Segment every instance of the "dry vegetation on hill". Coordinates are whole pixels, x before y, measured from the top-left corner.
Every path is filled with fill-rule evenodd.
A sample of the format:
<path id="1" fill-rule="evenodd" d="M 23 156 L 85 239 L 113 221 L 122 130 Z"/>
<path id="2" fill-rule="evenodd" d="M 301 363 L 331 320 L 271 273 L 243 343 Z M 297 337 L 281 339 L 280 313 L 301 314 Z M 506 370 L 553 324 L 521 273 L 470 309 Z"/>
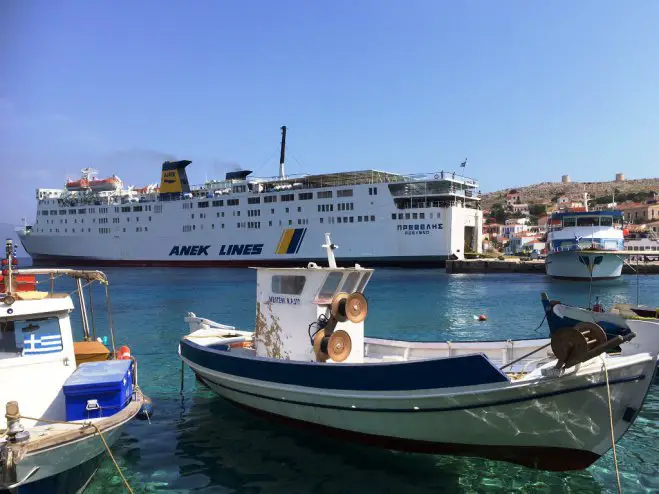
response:
<path id="1" fill-rule="evenodd" d="M 552 203 L 558 196 L 566 195 L 575 200 L 581 199 L 585 190 L 592 199 L 612 195 L 614 191 L 618 194 L 626 194 L 637 192 L 659 191 L 659 178 L 602 182 L 573 182 L 565 184 L 561 182 L 547 182 L 521 187 L 513 187 L 482 195 L 482 207 L 489 210 L 494 204 L 505 202 L 506 194 L 513 189 L 520 191 L 522 202 L 531 204 Z"/>

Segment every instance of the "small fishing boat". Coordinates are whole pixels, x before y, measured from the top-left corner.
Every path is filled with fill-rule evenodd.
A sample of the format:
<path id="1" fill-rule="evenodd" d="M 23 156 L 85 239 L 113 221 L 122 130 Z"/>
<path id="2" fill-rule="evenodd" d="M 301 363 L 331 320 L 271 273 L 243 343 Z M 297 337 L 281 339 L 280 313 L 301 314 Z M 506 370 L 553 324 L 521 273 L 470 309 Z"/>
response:
<path id="1" fill-rule="evenodd" d="M 8 239 L 0 283 L 0 405 L 2 409 L 0 420 L 0 493 L 24 494 L 29 493 L 76 493 L 85 490 L 106 454 L 112 456 L 111 449 L 127 422 L 150 411 L 150 403 L 138 387 L 136 361 L 131 356 L 127 346 L 116 350 L 105 274 L 101 272 L 64 269 L 18 269 L 12 242 Z M 106 306 L 112 351 L 96 338 L 96 327 L 90 285 L 97 282 L 106 286 Z M 71 315 L 75 311 L 71 295 L 54 291 L 54 280 L 60 276 L 75 279 L 83 331 L 83 341 L 74 342 Z M 50 281 L 50 291 L 37 291 L 38 283 Z M 90 319 L 83 288 L 89 286 Z"/>
<path id="2" fill-rule="evenodd" d="M 308 428 L 319 434 L 393 449 L 429 453 L 475 456 L 516 463 L 535 468 L 560 471 L 586 468 L 609 450 L 634 421 L 643 404 L 656 368 L 657 352 L 613 356 L 606 353 L 612 347 L 627 344 L 634 336 L 633 332 L 607 341 L 605 333 L 595 325 L 566 328 L 556 332 L 549 341 L 521 356 L 525 366 L 512 373 L 508 349 L 500 342 L 480 342 L 444 345 L 368 339 L 364 337 L 364 322 L 369 309 L 363 292 L 374 271 L 360 266 L 337 268 L 328 233 L 325 242 L 329 268 L 310 263 L 306 268 L 258 268 L 255 331 L 244 331 L 189 314 L 186 319 L 192 331 L 179 343 L 179 356 L 214 392 L 243 408 L 270 419 Z"/>
<path id="3" fill-rule="evenodd" d="M 643 351 L 659 351 L 659 308 L 653 308 L 629 304 L 615 304 L 608 310 L 598 301 L 590 308 L 583 308 L 563 303 L 557 300 L 550 300 L 546 293 L 542 293 L 541 298 L 551 335 L 561 328 L 574 326 L 580 323 L 596 324 L 602 328 L 609 339 L 627 335 L 633 332 L 637 335 L 633 340 L 620 348 L 621 353 L 625 354 Z"/>

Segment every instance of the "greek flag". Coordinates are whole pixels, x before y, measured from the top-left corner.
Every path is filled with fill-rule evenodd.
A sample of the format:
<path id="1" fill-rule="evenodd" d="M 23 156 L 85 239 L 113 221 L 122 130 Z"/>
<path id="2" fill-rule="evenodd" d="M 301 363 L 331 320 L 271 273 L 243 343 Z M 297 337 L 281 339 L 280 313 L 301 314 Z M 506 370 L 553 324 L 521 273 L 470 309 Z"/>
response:
<path id="1" fill-rule="evenodd" d="M 24 336 L 23 343 L 23 355 L 35 355 L 59 352 L 63 350 L 61 334 L 57 333 L 46 333 L 39 335 L 33 333 Z"/>

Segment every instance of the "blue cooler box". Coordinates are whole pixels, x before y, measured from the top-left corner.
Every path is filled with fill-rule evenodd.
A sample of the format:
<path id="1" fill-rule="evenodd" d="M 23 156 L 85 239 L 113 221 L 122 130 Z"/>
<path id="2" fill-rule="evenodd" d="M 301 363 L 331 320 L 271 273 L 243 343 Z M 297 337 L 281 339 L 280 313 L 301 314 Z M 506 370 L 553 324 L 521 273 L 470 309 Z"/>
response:
<path id="1" fill-rule="evenodd" d="M 84 363 L 78 366 L 75 372 L 68 378 L 63 387 L 65 397 L 67 421 L 72 421 L 111 416 L 121 410 L 130 402 L 133 390 L 133 379 L 132 360 L 114 360 L 110 361 Z"/>

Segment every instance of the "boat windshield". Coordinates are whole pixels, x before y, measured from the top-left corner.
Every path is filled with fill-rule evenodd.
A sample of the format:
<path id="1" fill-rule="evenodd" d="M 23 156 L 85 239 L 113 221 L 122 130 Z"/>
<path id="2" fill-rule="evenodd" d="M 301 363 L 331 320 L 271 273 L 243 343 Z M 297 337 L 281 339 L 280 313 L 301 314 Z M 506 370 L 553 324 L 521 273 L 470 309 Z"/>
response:
<path id="1" fill-rule="evenodd" d="M 578 217 L 577 220 L 577 226 L 587 226 L 585 227 L 594 226 L 599 226 L 598 216 L 587 216 L 585 217 Z"/>
<path id="2" fill-rule="evenodd" d="M 63 346 L 60 326 L 58 317 L 49 317 L 45 318 L 0 321 L 0 359 L 21 356 L 37 355 L 62 352 Z"/>
<path id="3" fill-rule="evenodd" d="M 566 217 L 564 218 L 563 219 L 563 227 L 572 227 L 576 226 L 576 218 L 574 217 Z"/>
<path id="4" fill-rule="evenodd" d="M 600 217 L 600 225 L 603 226 L 612 226 L 613 224 L 613 218 L 609 216 L 604 216 Z"/>

